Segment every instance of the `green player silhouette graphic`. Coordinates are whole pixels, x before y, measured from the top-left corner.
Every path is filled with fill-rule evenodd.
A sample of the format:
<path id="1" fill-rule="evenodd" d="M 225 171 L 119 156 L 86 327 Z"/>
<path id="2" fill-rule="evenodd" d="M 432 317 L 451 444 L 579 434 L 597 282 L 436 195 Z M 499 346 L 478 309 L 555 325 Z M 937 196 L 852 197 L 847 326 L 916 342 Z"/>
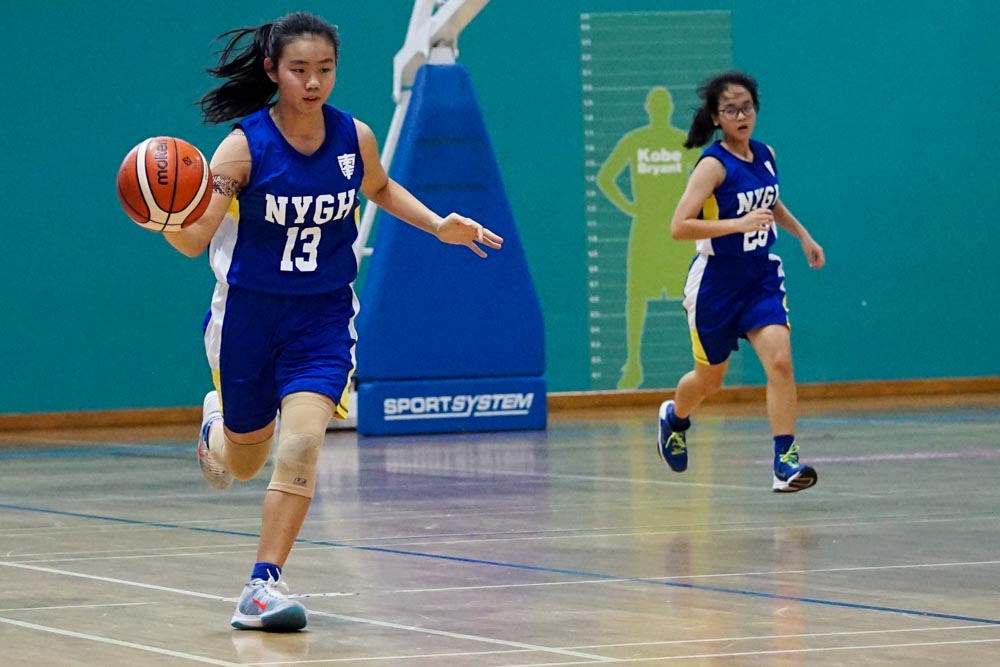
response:
<path id="1" fill-rule="evenodd" d="M 648 94 L 644 105 L 651 123 L 628 133 L 619 140 L 598 172 L 597 184 L 608 200 L 624 213 L 632 218 L 627 262 L 626 313 L 627 356 L 618 385 L 619 389 L 637 389 L 642 383 L 641 343 L 649 300 L 664 299 L 682 301 L 687 271 L 694 252 L 691 241 L 673 241 L 670 236 L 670 217 L 685 188 L 688 177 L 701 152 L 682 148 L 688 133 L 669 124 L 674 107 L 672 96 L 665 87 L 656 86 Z M 617 178 L 628 165 L 632 200 L 618 187 Z"/>

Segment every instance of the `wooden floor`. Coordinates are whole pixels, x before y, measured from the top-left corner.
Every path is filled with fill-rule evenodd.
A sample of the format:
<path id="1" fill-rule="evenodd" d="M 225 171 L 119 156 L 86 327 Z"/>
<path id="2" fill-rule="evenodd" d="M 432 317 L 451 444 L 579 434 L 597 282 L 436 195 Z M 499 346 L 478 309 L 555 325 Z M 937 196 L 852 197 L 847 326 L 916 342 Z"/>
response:
<path id="1" fill-rule="evenodd" d="M 5 665 L 295 665 L 510 666 L 618 663 L 716 665 L 998 665 L 1000 657 L 1000 393 L 966 397 L 804 404 L 798 435 L 804 458 L 819 470 L 819 486 L 795 495 L 771 493 L 769 429 L 759 406 L 719 406 L 699 413 L 689 437 L 692 467 L 680 476 L 662 465 L 654 450 L 656 408 L 554 413 L 546 432 L 359 439 L 354 432 L 329 432 L 324 448 L 317 497 L 284 574 L 311 614 L 307 630 L 287 635 L 234 631 L 227 622 L 254 559 L 261 498 L 269 474 L 220 494 L 205 487 L 193 455 L 197 424 L 182 428 L 0 432 L 0 643 Z"/>

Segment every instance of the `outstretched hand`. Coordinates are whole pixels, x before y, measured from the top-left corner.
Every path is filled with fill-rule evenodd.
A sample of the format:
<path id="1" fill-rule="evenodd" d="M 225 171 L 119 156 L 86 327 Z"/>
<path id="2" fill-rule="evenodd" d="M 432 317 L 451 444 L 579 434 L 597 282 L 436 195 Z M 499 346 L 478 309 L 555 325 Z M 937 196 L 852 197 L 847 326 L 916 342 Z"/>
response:
<path id="1" fill-rule="evenodd" d="M 823 267 L 825 263 L 825 254 L 823 248 L 811 238 L 807 238 L 802 241 L 802 248 L 809 266 L 814 269 L 818 269 Z"/>
<path id="2" fill-rule="evenodd" d="M 486 258 L 487 254 L 478 244 L 497 250 L 502 247 L 503 238 L 489 230 L 479 223 L 472 219 L 455 213 L 451 213 L 443 219 L 437 229 L 436 234 L 439 240 L 446 243 L 466 246 L 481 258 Z"/>

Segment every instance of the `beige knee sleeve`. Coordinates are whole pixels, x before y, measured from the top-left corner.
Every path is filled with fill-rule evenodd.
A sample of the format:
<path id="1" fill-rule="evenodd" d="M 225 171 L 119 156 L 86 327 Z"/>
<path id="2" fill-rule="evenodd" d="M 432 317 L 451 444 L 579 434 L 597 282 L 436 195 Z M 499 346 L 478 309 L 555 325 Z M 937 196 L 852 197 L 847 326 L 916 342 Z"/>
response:
<path id="1" fill-rule="evenodd" d="M 268 460 L 274 435 L 261 442 L 249 444 L 234 443 L 226 436 L 220 424 L 210 430 L 209 439 L 209 447 L 213 455 L 234 478 L 241 481 L 245 481 L 251 479 L 258 474 Z"/>
<path id="2" fill-rule="evenodd" d="M 326 429 L 333 415 L 334 406 L 331 400 L 319 394 L 306 392 L 298 392 L 288 396 L 283 400 L 281 408 L 281 421 L 275 467 L 268 489 L 313 498 L 318 457 L 325 435 Z"/>

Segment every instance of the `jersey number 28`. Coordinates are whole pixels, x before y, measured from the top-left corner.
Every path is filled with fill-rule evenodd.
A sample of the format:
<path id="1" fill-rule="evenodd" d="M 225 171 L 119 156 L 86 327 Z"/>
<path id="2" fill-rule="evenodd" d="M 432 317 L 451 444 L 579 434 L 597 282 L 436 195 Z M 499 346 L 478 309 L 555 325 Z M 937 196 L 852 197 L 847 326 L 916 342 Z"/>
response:
<path id="1" fill-rule="evenodd" d="M 753 231 L 744 233 L 744 237 L 743 248 L 744 252 L 751 252 L 760 247 L 764 247 L 768 240 L 770 229 L 762 229 L 764 230 Z"/>

